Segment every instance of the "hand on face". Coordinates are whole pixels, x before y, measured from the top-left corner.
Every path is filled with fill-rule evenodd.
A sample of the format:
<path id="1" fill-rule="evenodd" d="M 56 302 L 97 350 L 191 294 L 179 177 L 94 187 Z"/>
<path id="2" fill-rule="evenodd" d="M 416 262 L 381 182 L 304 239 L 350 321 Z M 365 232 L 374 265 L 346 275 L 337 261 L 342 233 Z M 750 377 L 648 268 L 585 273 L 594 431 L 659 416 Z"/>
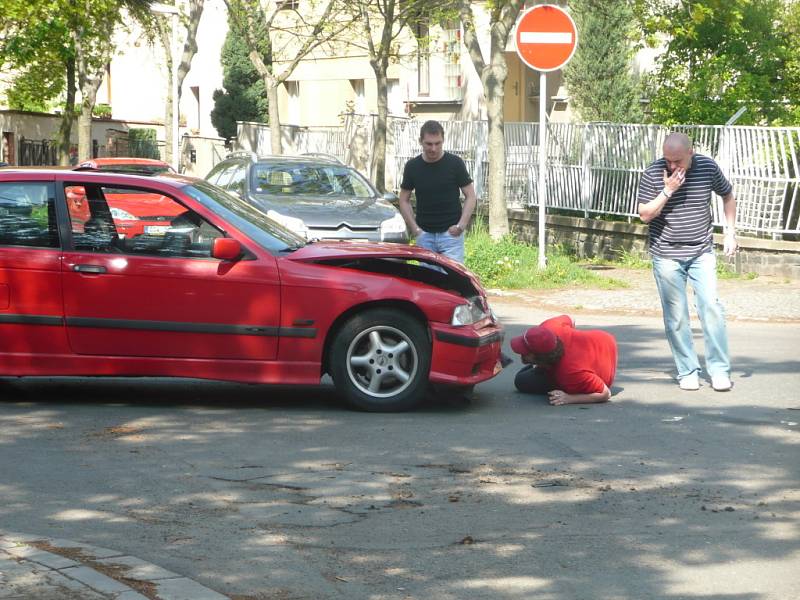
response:
<path id="1" fill-rule="evenodd" d="M 685 180 L 686 173 L 686 169 L 679 167 L 673 171 L 672 175 L 669 175 L 665 169 L 663 173 L 663 177 L 664 187 L 669 190 L 670 194 L 671 194 L 681 187 Z"/>

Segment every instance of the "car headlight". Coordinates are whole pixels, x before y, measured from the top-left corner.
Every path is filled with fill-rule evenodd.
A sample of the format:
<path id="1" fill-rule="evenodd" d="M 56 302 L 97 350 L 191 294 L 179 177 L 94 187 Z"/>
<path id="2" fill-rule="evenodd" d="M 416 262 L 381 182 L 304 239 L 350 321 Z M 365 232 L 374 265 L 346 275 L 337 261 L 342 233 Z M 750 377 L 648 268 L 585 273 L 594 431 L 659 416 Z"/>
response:
<path id="1" fill-rule="evenodd" d="M 385 236 L 386 234 L 401 233 L 406 233 L 406 224 L 401 214 L 397 213 L 392 218 L 382 221 L 380 227 L 381 236 Z"/>
<path id="2" fill-rule="evenodd" d="M 452 315 L 451 324 L 455 326 L 463 326 L 473 324 L 487 317 L 487 313 L 482 309 L 478 303 L 472 302 L 460 305 L 455 308 Z"/>
<path id="3" fill-rule="evenodd" d="M 110 207 L 110 212 L 113 219 L 118 220 L 139 220 L 135 216 L 128 212 L 119 208 L 114 207 Z"/>
<path id="4" fill-rule="evenodd" d="M 282 214 L 274 210 L 267 210 L 267 216 L 279 223 L 288 229 L 305 238 L 307 237 L 308 229 L 306 225 L 302 219 L 285 215 Z"/>

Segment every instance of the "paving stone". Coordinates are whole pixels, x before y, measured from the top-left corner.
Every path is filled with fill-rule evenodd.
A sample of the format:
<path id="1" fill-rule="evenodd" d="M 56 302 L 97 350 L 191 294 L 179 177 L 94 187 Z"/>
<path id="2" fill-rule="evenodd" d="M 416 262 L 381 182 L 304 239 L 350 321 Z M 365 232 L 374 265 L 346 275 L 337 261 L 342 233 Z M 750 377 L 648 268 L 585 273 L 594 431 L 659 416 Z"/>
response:
<path id="1" fill-rule="evenodd" d="M 229 600 L 228 597 L 213 591 L 192 580 L 185 578 L 179 578 L 177 579 L 162 580 L 156 583 L 157 587 L 157 594 L 160 600 Z"/>
<path id="2" fill-rule="evenodd" d="M 180 575 L 162 568 L 153 564 L 132 556 L 123 556 L 114 558 L 99 560 L 98 562 L 105 565 L 118 565 L 126 568 L 125 576 L 135 579 L 145 581 L 154 581 L 173 578 L 180 578 Z"/>
<path id="3" fill-rule="evenodd" d="M 61 570 L 60 573 L 83 583 L 95 590 L 106 593 L 116 593 L 126 591 L 131 588 L 95 570 L 85 566 L 80 566 Z"/>

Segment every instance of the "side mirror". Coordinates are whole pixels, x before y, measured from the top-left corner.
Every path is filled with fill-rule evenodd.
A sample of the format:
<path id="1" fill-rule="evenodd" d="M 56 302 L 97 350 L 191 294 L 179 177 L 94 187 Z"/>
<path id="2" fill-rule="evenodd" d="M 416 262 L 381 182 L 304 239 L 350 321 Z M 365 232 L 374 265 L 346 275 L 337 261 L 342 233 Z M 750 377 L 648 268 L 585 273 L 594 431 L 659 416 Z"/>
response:
<path id="1" fill-rule="evenodd" d="M 395 206 L 399 206 L 399 197 L 395 194 L 391 192 L 385 192 L 383 195 L 383 199 L 389 202 Z"/>
<path id="2" fill-rule="evenodd" d="M 211 254 L 213 258 L 229 261 L 233 261 L 241 257 L 243 253 L 242 245 L 237 240 L 230 238 L 215 238 L 212 245 L 212 250 Z"/>

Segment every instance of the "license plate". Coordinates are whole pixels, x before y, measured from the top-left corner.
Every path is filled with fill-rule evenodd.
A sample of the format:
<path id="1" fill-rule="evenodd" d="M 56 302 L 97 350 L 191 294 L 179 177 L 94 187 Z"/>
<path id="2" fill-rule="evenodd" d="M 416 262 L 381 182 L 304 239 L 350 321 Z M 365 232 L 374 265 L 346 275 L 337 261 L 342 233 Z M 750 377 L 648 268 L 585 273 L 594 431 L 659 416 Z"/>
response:
<path id="1" fill-rule="evenodd" d="M 154 235 L 164 235 L 170 229 L 169 225 L 160 225 L 156 226 L 145 226 L 143 231 L 147 234 Z"/>

